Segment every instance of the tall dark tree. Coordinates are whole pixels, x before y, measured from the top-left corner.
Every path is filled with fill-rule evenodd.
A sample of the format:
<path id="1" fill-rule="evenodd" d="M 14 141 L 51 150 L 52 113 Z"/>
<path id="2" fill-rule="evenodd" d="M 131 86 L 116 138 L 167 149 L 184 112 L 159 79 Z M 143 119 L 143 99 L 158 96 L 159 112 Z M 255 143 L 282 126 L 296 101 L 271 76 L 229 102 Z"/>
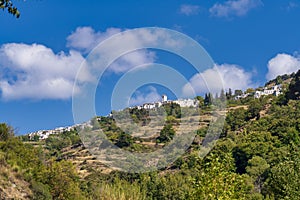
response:
<path id="1" fill-rule="evenodd" d="M 232 99 L 232 91 L 230 87 L 227 93 L 226 91 L 226 95 L 227 99 L 228 100 Z"/>
<path id="2" fill-rule="evenodd" d="M 213 98 L 211 93 L 209 93 L 207 94 L 206 92 L 204 100 L 204 105 L 206 105 L 207 106 L 212 104 L 212 98 Z"/>
<path id="3" fill-rule="evenodd" d="M 223 88 L 222 90 L 221 88 L 220 96 L 221 97 L 219 97 L 221 101 L 225 101 L 226 99 L 225 93 Z"/>
<path id="4" fill-rule="evenodd" d="M 215 99 L 219 99 L 219 96 L 217 92 L 215 95 Z"/>

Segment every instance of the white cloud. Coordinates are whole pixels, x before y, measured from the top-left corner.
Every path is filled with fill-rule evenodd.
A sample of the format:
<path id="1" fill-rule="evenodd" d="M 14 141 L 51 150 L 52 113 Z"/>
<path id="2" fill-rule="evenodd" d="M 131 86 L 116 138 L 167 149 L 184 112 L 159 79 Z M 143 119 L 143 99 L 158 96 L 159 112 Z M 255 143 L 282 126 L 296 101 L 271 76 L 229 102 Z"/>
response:
<path id="1" fill-rule="evenodd" d="M 217 3 L 212 6 L 209 10 L 212 16 L 219 17 L 226 17 L 239 16 L 243 16 L 247 14 L 250 10 L 260 6 L 263 5 L 262 1 L 260 0 L 229 0 L 222 4 L 218 3 Z"/>
<path id="2" fill-rule="evenodd" d="M 138 50 L 133 52 L 132 52 L 120 57 L 120 58 L 113 63 L 112 63 L 108 69 L 109 70 L 116 73 L 122 73 L 127 71 L 133 68 L 133 67 L 141 65 L 147 63 L 152 63 L 154 62 L 156 57 L 154 52 L 150 51 L 142 50 Z"/>
<path id="3" fill-rule="evenodd" d="M 90 27 L 78 27 L 71 35 L 67 37 L 67 46 L 74 49 L 82 51 L 84 53 L 88 53 L 99 44 L 106 39 L 115 34 L 120 33 L 126 36 L 126 34 L 121 33 L 122 29 L 113 28 L 109 28 L 104 32 L 99 31 L 97 32 Z M 121 73 L 125 72 L 138 65 L 146 63 L 151 63 L 155 61 L 155 53 L 151 51 L 144 49 L 146 50 L 137 50 L 123 55 L 113 62 L 109 68 L 109 70 L 115 73 Z M 123 42 L 126 41 L 128 47 L 133 44 L 141 42 L 147 38 L 147 40 L 153 38 L 153 35 L 144 32 L 139 35 L 127 34 L 127 39 L 123 39 Z M 100 53 L 101 55 L 110 54 L 119 50 L 120 48 L 120 43 L 115 42 L 115 43 L 110 44 L 109 49 L 102 49 Z M 141 36 L 142 34 L 144 38 L 141 41 Z M 108 55 L 104 57 L 110 57 Z"/>
<path id="4" fill-rule="evenodd" d="M 145 103 L 157 102 L 157 101 L 161 100 L 161 97 L 159 93 L 158 93 L 156 88 L 152 86 L 148 86 L 146 90 L 147 93 L 144 93 L 140 91 L 139 90 L 135 92 L 132 98 L 130 98 L 129 103 L 130 106 L 141 105 Z"/>
<path id="5" fill-rule="evenodd" d="M 281 53 L 283 54 L 278 54 L 268 62 L 268 72 L 266 76 L 267 79 L 270 80 L 275 78 L 279 75 L 289 74 L 298 71 L 300 68 L 300 59 L 299 57 L 295 57 L 287 54 Z"/>
<path id="6" fill-rule="evenodd" d="M 184 4 L 180 6 L 180 11 L 179 11 L 180 13 L 188 16 L 193 15 L 197 15 L 199 13 L 200 9 L 200 7 L 196 5 L 192 5 Z"/>
<path id="7" fill-rule="evenodd" d="M 290 1 L 289 3 L 288 1 L 288 4 L 285 9 L 288 11 L 290 11 L 294 9 L 299 7 L 299 4 L 295 2 Z"/>
<path id="8" fill-rule="evenodd" d="M 30 44 L 11 43 L 5 44 L 0 47 L 0 92 L 2 98 L 7 100 L 16 99 L 69 99 L 72 95 L 73 87 L 78 70 L 84 60 L 83 56 L 101 42 L 113 34 L 120 33 L 122 37 L 116 37 L 111 40 L 109 44 L 103 45 L 101 49 L 96 49 L 96 56 L 91 59 L 93 66 L 84 65 L 84 73 L 79 76 L 80 81 L 75 87 L 75 92 L 82 92 L 83 89 L 79 85 L 85 81 L 92 81 L 97 80 L 97 71 L 102 65 L 97 61 L 104 62 L 113 58 L 120 57 L 116 60 L 112 64 L 108 70 L 114 73 L 123 73 L 138 65 L 154 62 L 156 58 L 155 53 L 146 49 L 143 49 L 123 54 L 128 49 L 137 49 L 143 46 L 162 45 L 174 48 L 180 47 L 182 45 L 178 39 L 171 36 L 160 29 L 139 29 L 134 32 L 126 31 L 122 33 L 120 29 L 110 28 L 103 32 L 98 32 L 90 27 L 79 27 L 71 35 L 67 37 L 67 46 L 71 49 L 68 53 L 63 52 L 55 53 L 49 48 L 43 45 L 37 44 Z"/>
<path id="9" fill-rule="evenodd" d="M 204 93 L 208 92 L 215 93 L 219 93 L 222 88 L 226 90 L 230 88 L 234 90 L 235 89 L 242 89 L 244 90 L 248 88 L 253 86 L 251 73 L 246 72 L 240 67 L 236 65 L 224 64 L 220 65 L 215 65 L 212 69 L 208 69 L 201 73 L 196 74 L 190 79 L 189 84 L 186 84 L 183 88 L 183 96 L 191 96 L 193 89 L 197 93 Z"/>
<path id="10" fill-rule="evenodd" d="M 0 51 L 0 70 L 1 74 L 0 81 L 0 89 L 2 93 L 2 98 L 7 100 L 24 98 L 37 99 L 66 99 L 71 97 L 73 89 L 73 85 L 77 70 L 84 59 L 79 52 L 71 51 L 67 54 L 63 52 L 56 54 L 50 49 L 42 45 L 34 44 L 30 45 L 24 44 L 11 43 L 1 46 Z"/>
<path id="11" fill-rule="evenodd" d="M 87 53 L 93 49 L 95 47 L 101 42 L 109 37 L 113 35 L 121 32 L 121 29 L 115 28 L 109 28 L 104 32 L 98 31 L 100 32 L 96 32 L 93 28 L 89 27 L 78 27 L 72 34 L 67 37 L 67 47 L 73 48 L 84 52 Z"/>

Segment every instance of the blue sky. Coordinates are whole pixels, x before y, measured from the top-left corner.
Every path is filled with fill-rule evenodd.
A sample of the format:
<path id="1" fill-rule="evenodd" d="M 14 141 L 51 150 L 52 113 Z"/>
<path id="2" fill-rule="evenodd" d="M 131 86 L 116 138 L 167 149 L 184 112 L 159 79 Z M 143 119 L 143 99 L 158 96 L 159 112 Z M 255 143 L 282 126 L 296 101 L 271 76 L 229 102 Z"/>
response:
<path id="1" fill-rule="evenodd" d="M 18 1 L 14 2 L 21 12 L 19 20 L 0 10 L 0 21 L 1 25 L 0 42 L 0 121 L 8 123 L 17 129 L 19 134 L 42 129 L 50 129 L 60 126 L 73 125 L 71 93 L 75 75 L 80 64 L 92 48 L 107 37 L 125 30 L 143 27 L 161 27 L 177 30 L 196 40 L 203 46 L 213 59 L 225 83 L 225 88 L 239 88 L 244 89 L 261 85 L 280 74 L 293 72 L 300 68 L 300 28 L 299 24 L 300 14 L 300 0 L 277 1 L 265 0 L 194 1 L 173 1 L 169 0 L 161 1 L 96 1 L 44 0 L 40 1 Z M 186 75 L 193 85 L 200 88 L 196 92 L 202 92 L 201 83 L 195 71 L 191 69 L 185 61 L 163 52 L 146 50 L 136 52 L 116 62 L 103 78 L 103 89 L 97 90 L 96 99 L 110 99 L 112 86 L 131 66 L 148 62 L 157 62 L 172 66 Z M 136 92 L 132 99 L 135 104 L 158 99 L 161 93 L 172 93 L 166 88 L 148 85 L 142 90 Z M 98 115 L 106 115 L 111 110 L 108 101 L 96 104 Z M 214 76 L 214 69 L 201 72 L 202 76 L 209 77 Z"/>

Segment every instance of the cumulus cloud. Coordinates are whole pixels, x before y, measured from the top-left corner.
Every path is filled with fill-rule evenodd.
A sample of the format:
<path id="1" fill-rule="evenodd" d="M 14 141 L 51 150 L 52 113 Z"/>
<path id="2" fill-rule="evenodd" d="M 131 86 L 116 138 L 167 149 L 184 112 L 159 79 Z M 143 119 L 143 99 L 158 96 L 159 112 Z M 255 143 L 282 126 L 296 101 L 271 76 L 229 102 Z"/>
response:
<path id="1" fill-rule="evenodd" d="M 78 69 L 84 59 L 80 53 L 75 51 L 71 51 L 67 54 L 63 52 L 56 54 L 50 49 L 43 45 L 33 44 L 32 45 L 24 44 L 11 43 L 1 46 L 0 51 L 0 69 L 1 73 L 0 82 L 0 89 L 2 93 L 2 97 L 7 100 L 12 99 L 26 98 L 37 99 L 65 99 L 70 98 L 72 94 L 74 81 Z"/>
<path id="2" fill-rule="evenodd" d="M 180 6 L 180 10 L 179 11 L 180 13 L 188 16 L 193 15 L 197 15 L 199 13 L 200 9 L 201 8 L 197 5 L 194 5 L 184 4 Z"/>
<path id="3" fill-rule="evenodd" d="M 287 54 L 281 53 L 282 54 L 278 54 L 268 62 L 268 72 L 266 76 L 267 79 L 270 80 L 275 78 L 279 75 L 289 74 L 298 71 L 300 68 L 300 59 L 299 57 L 295 57 Z"/>
<path id="4" fill-rule="evenodd" d="M 140 91 L 139 90 L 135 92 L 132 98 L 130 98 L 129 103 L 130 106 L 141 105 L 145 103 L 149 103 L 159 101 L 161 100 L 161 97 L 157 91 L 156 87 L 150 86 L 146 88 L 146 93 L 144 93 Z"/>
<path id="5" fill-rule="evenodd" d="M 196 74 L 189 80 L 189 84 L 186 84 L 183 88 L 183 96 L 190 96 L 193 89 L 197 93 L 205 93 L 209 92 L 214 93 L 219 93 L 222 88 L 228 90 L 229 88 L 233 89 L 246 89 L 253 86 L 251 73 L 246 72 L 240 67 L 236 65 L 226 64 L 216 65 L 213 68 L 205 70 L 204 72 Z"/>
<path id="6" fill-rule="evenodd" d="M 99 31 L 97 32 L 91 27 L 79 27 L 72 33 L 67 38 L 67 47 L 79 50 L 84 52 L 87 53 L 90 51 L 95 47 L 101 42 L 109 37 L 113 35 L 121 32 L 121 29 L 115 28 L 109 28 L 104 32 Z"/>
<path id="7" fill-rule="evenodd" d="M 74 49 L 78 50 L 84 53 L 88 53 L 99 44 L 103 41 L 111 36 L 121 32 L 123 30 L 116 28 L 109 28 L 103 32 L 99 31 L 95 31 L 92 27 L 78 27 L 71 35 L 67 37 L 67 46 Z M 109 70 L 115 73 L 121 73 L 125 72 L 138 65 L 146 63 L 150 63 L 155 61 L 155 54 L 153 51 L 145 50 L 137 50 L 120 56 L 120 58 L 114 61 L 109 68 Z M 103 55 L 118 51 L 120 43 L 115 42 L 115 43 L 110 44 L 109 49 L 106 49 L 99 53 L 99 54 Z M 129 35 L 126 39 L 122 40 L 128 42 L 128 47 L 133 44 L 138 42 L 142 42 L 141 37 L 137 35 Z M 150 34 L 148 39 L 154 37 Z M 149 33 L 145 32 L 141 35 Z M 110 55 L 104 56 L 109 57 Z"/>
<path id="8" fill-rule="evenodd" d="M 133 67 L 141 65 L 147 63 L 152 63 L 155 61 L 156 55 L 154 52 L 145 50 L 136 50 L 138 51 L 131 52 L 122 56 L 117 60 L 113 63 L 112 63 L 108 69 L 109 70 L 116 73 L 122 73 L 127 71 L 133 68 Z"/>
<path id="9" fill-rule="evenodd" d="M 14 99 L 67 99 L 71 97 L 78 69 L 82 66 L 84 73 L 77 77 L 80 82 L 74 88 L 76 92 L 80 92 L 84 86 L 84 81 L 92 81 L 97 80 L 97 71 L 101 65 L 97 61 L 109 60 L 112 58 L 116 59 L 110 66 L 109 70 L 114 73 L 123 73 L 139 65 L 156 61 L 155 53 L 147 49 L 143 49 L 125 53 L 127 49 L 137 49 L 142 46 L 161 45 L 172 47 L 180 47 L 180 42 L 175 38 L 171 37 L 163 31 L 155 29 L 141 29 L 133 33 L 129 31 L 119 32 L 122 30 L 115 28 L 110 28 L 103 32 L 96 31 L 90 27 L 78 27 L 71 35 L 67 37 L 67 46 L 70 50 L 67 52 L 54 53 L 52 49 L 40 44 L 31 44 L 11 43 L 5 44 L 0 47 L 0 92 L 2 98 L 7 100 Z M 86 63 L 82 65 L 85 55 L 99 43 L 116 33 L 120 33 L 123 37 L 114 38 L 110 43 L 103 46 L 103 48 L 96 50 L 94 66 L 91 67 Z"/>
<path id="10" fill-rule="evenodd" d="M 214 4 L 209 10 L 212 16 L 219 17 L 225 17 L 242 16 L 246 15 L 250 10 L 263 5 L 262 1 L 260 0 L 229 0 L 224 3 L 223 4 L 219 3 Z"/>

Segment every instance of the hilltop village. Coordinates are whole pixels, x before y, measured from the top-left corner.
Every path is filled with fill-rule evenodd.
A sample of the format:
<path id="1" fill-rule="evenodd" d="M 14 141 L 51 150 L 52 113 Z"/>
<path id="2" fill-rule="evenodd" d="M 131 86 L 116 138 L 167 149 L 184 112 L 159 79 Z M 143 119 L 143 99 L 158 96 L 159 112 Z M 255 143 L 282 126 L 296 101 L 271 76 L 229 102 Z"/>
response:
<path id="1" fill-rule="evenodd" d="M 199 104 L 198 100 L 194 99 L 184 99 L 172 100 L 168 100 L 168 99 L 167 95 L 163 94 L 162 97 L 161 101 L 154 102 L 150 103 L 144 103 L 143 105 L 139 105 L 134 107 L 130 107 L 130 108 L 147 109 L 145 110 L 157 108 L 162 106 L 162 105 L 171 103 L 175 103 L 179 105 L 181 106 L 179 107 L 197 107 Z"/>
<path id="2" fill-rule="evenodd" d="M 135 108 L 140 109 L 150 110 L 153 109 L 158 108 L 166 104 L 169 104 L 174 103 L 180 105 L 180 107 L 195 107 L 199 106 L 199 101 L 196 99 L 186 99 L 168 100 L 168 99 L 167 95 L 163 94 L 162 97 L 161 101 L 146 103 L 132 107 L 128 107 L 131 109 Z M 34 132 L 28 134 L 29 138 L 32 139 L 35 137 L 40 140 L 44 140 L 48 138 L 49 136 L 50 135 L 55 134 L 59 134 L 64 132 L 73 130 L 79 127 L 86 126 L 91 126 L 90 123 L 91 122 L 87 122 L 83 124 L 78 124 L 71 126 L 63 127 L 59 127 L 52 130 L 41 130 Z M 275 85 L 271 87 L 265 87 L 262 89 L 258 89 L 253 92 L 246 93 L 238 95 L 239 94 L 235 94 L 235 98 L 236 100 L 252 96 L 255 98 L 259 98 L 266 95 L 272 95 L 277 96 L 281 94 L 282 94 L 282 86 L 280 85 Z M 111 114 L 108 116 L 112 116 Z"/>
<path id="3" fill-rule="evenodd" d="M 282 85 L 280 84 L 276 85 L 275 85 L 269 88 L 270 87 L 265 87 L 262 89 L 258 89 L 253 92 L 249 93 L 251 92 L 246 93 L 246 92 L 243 94 L 236 95 L 235 98 L 236 100 L 239 99 L 245 98 L 252 95 L 253 96 L 255 97 L 253 98 L 260 98 L 262 96 L 269 95 L 280 96 L 278 95 L 282 94 Z"/>

